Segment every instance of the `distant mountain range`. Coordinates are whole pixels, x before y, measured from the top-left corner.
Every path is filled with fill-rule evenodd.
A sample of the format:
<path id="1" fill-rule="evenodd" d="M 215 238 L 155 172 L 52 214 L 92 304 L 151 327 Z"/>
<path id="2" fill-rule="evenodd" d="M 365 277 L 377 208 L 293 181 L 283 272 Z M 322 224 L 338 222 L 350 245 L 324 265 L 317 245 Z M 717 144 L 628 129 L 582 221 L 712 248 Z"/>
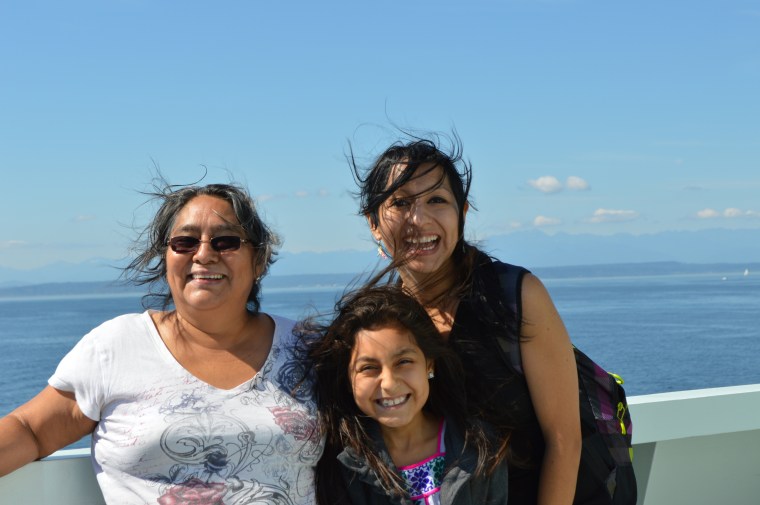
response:
<path id="1" fill-rule="evenodd" d="M 532 272 L 544 280 L 576 278 L 625 277 L 690 274 L 712 274 L 722 277 L 742 277 L 746 269 L 753 275 L 760 275 L 760 262 L 748 263 L 724 263 L 694 264 L 674 262 L 649 262 L 566 266 L 562 267 L 540 267 L 532 268 Z M 87 282 L 54 282 L 26 285 L 14 285 L 0 286 L 0 300 L 10 298 L 106 295 L 117 296 L 138 296 L 146 293 L 146 287 L 129 285 L 112 281 L 91 281 Z M 310 274 L 268 275 L 263 282 L 263 292 L 281 290 L 325 288 L 340 290 L 361 284 L 365 277 L 357 273 L 334 273 L 332 274 Z"/>
<path id="2" fill-rule="evenodd" d="M 529 231 L 491 237 L 484 244 L 485 249 L 508 261 L 533 267 L 625 263 L 664 262 L 670 261 L 699 264 L 760 262 L 760 229 L 715 229 L 711 230 L 666 232 L 640 235 L 620 234 L 604 236 L 586 234 L 574 235 L 561 233 L 551 236 L 538 231 Z"/>
<path id="3" fill-rule="evenodd" d="M 626 271 L 633 273 L 680 273 L 731 268 L 750 268 L 760 272 L 760 268 L 752 264 L 760 264 L 760 230 L 745 229 L 737 230 L 714 229 L 701 231 L 667 232 L 645 235 L 620 234 L 607 236 L 585 234 L 573 235 L 561 233 L 552 236 L 539 231 L 525 231 L 490 237 L 479 244 L 482 249 L 507 262 L 523 265 L 542 275 L 561 276 L 607 272 L 605 276 Z M 368 243 L 367 251 L 349 250 L 317 253 L 309 252 L 295 253 L 281 252 L 264 285 L 283 283 L 285 278 L 291 278 L 286 284 L 297 283 L 332 282 L 355 279 L 360 273 L 369 271 L 381 262 Z M 114 283 L 118 278 L 123 260 L 92 259 L 82 263 L 58 263 L 31 270 L 0 268 L 0 288 L 56 283 Z"/>
<path id="4" fill-rule="evenodd" d="M 748 230 L 715 229 L 699 231 L 667 232 L 643 235 L 621 234 L 606 236 L 583 234 L 574 235 L 562 233 L 551 235 L 538 231 L 524 231 L 490 237 L 477 243 L 481 249 L 504 261 L 525 266 L 532 269 L 573 265 L 596 265 L 630 263 L 671 262 L 699 264 L 724 263 L 745 263 L 760 262 L 760 229 Z M 330 273 L 363 272 L 378 264 L 378 259 L 372 245 L 368 243 L 367 251 L 338 251 L 322 253 L 282 253 L 272 269 L 273 275 L 284 275 L 306 273 Z"/>

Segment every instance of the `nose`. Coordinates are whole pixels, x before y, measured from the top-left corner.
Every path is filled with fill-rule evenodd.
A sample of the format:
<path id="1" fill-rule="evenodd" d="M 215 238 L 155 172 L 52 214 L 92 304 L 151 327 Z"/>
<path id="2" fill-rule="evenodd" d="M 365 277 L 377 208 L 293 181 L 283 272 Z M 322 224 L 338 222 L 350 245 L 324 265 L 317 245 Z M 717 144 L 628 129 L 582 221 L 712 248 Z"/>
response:
<path id="1" fill-rule="evenodd" d="M 415 225 L 419 225 L 425 223 L 428 217 L 428 215 L 424 204 L 421 204 L 419 201 L 415 200 L 410 207 L 409 212 L 408 219 L 411 223 Z"/>
<path id="2" fill-rule="evenodd" d="M 194 253 L 193 257 L 193 261 L 202 264 L 204 264 L 215 261 L 218 257 L 218 252 L 213 249 L 209 240 L 205 240 L 200 242 L 198 250 Z"/>
<path id="3" fill-rule="evenodd" d="M 386 392 L 390 392 L 394 391 L 396 386 L 397 386 L 398 382 L 392 369 L 388 368 L 384 368 L 380 375 L 380 387 L 382 391 Z"/>

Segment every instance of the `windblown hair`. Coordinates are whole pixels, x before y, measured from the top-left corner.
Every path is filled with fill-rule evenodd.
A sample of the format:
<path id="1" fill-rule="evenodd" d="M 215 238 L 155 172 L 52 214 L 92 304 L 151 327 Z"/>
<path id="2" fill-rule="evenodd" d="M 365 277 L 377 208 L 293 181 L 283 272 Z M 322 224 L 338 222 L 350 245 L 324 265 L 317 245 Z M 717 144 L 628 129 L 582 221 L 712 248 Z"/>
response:
<path id="1" fill-rule="evenodd" d="M 441 178 L 430 188 L 426 188 L 424 192 L 432 191 L 448 181 L 458 209 L 458 239 L 451 258 L 456 269 L 453 287 L 447 295 L 457 299 L 467 290 L 476 254 L 475 248 L 464 239 L 465 212 L 467 207 L 473 208 L 469 195 L 472 177 L 472 165 L 462 157 L 462 143 L 455 131 L 451 136 L 434 135 L 424 138 L 407 133 L 408 141 L 397 141 L 380 154 L 368 168 L 360 167 L 352 150 L 349 151 L 348 159 L 358 190 L 359 214 L 366 217 L 373 227 L 379 226 L 382 206 L 406 183 L 440 168 Z M 385 278 L 393 279 L 398 269 L 404 265 L 404 254 L 396 254 L 390 265 L 369 282 L 376 283 Z M 394 250 L 404 251 L 404 244 L 394 244 Z M 434 276 L 429 281 L 430 285 L 441 280 Z M 410 195 L 414 198 L 422 195 Z"/>
<path id="2" fill-rule="evenodd" d="M 444 152 L 440 136 L 427 139 L 412 136 L 408 142 L 397 141 L 380 154 L 368 170 L 364 171 L 357 164 L 352 151 L 348 157 L 355 179 L 359 187 L 360 215 L 368 216 L 375 227 L 379 222 L 379 209 L 386 200 L 413 178 L 421 176 L 438 167 L 442 169 L 442 176 L 438 184 L 442 184 L 446 178 L 450 184 L 460 213 L 459 226 L 460 241 L 463 234 L 465 205 L 470 204 L 469 197 L 472 175 L 472 165 L 462 157 L 462 143 L 458 136 L 454 133 L 449 141 L 451 145 L 448 153 Z M 417 174 L 420 165 L 433 165 L 422 173 Z M 404 166 L 403 170 L 398 171 L 398 166 Z"/>
<path id="3" fill-rule="evenodd" d="M 260 218 L 253 200 L 245 189 L 235 184 L 219 184 L 180 186 L 171 185 L 161 177 L 154 184 L 153 191 L 146 194 L 153 200 L 157 200 L 162 204 L 152 221 L 140 234 L 133 249 L 135 257 L 123 271 L 122 276 L 136 284 L 149 286 L 149 293 L 143 299 L 143 306 L 147 307 L 156 305 L 149 300 L 158 299 L 162 309 L 168 308 L 173 302 L 172 295 L 166 284 L 166 260 L 167 244 L 177 216 L 187 203 L 199 196 L 210 196 L 222 199 L 230 204 L 238 222 L 232 224 L 242 232 L 245 239 L 250 241 L 254 249 L 254 266 L 258 277 L 252 286 L 247 299 L 248 308 L 255 314 L 260 310 L 260 280 L 266 273 L 269 267 L 275 260 L 276 251 L 280 244 L 280 239 Z"/>
<path id="4" fill-rule="evenodd" d="M 467 416 L 464 371 L 458 357 L 445 343 L 424 308 L 411 296 L 398 287 L 387 285 L 361 289 L 345 296 L 336 304 L 336 317 L 321 333 L 309 351 L 316 382 L 315 393 L 321 421 L 327 440 L 327 456 L 320 461 L 317 478 L 317 492 L 321 503 L 335 503 L 341 500 L 332 495 L 330 487 L 334 486 L 334 466 L 338 464 L 333 458 L 342 446 L 349 448 L 359 457 L 364 459 L 379 478 L 388 493 L 403 495 L 402 481 L 394 468 L 390 468 L 378 455 L 377 447 L 370 434 L 375 421 L 360 410 L 354 399 L 349 369 L 358 333 L 363 330 L 371 330 L 392 327 L 408 330 L 425 357 L 434 363 L 435 377 L 430 383 L 429 397 L 423 408 L 434 416 L 450 418 L 455 425 L 465 430 L 465 445 L 473 445 L 478 455 L 477 472 L 484 472 L 496 463 L 488 439 L 481 424 L 472 422 Z"/>
<path id="5" fill-rule="evenodd" d="M 358 188 L 359 214 L 367 218 L 371 226 L 379 226 L 382 216 L 382 210 L 387 201 L 409 181 L 440 168 L 441 179 L 431 188 L 423 188 L 424 193 L 448 182 L 459 212 L 458 230 L 459 236 L 451 258 L 451 268 L 431 274 L 422 284 L 414 286 L 413 296 L 427 308 L 444 307 L 450 301 L 454 307 L 461 302 L 467 303 L 479 321 L 482 332 L 460 327 L 457 334 L 456 349 L 474 369 L 468 371 L 468 412 L 471 417 L 485 420 L 500 438 L 498 454 L 513 458 L 510 449 L 511 436 L 517 426 L 513 405 L 482 405 L 475 400 L 482 385 L 478 379 L 481 370 L 475 364 L 482 362 L 481 350 L 485 348 L 482 342 L 491 342 L 505 336 L 516 341 L 526 340 L 521 334 L 521 322 L 514 308 L 506 306 L 498 300 L 482 296 L 485 292 L 484 279 L 474 275 L 475 269 L 491 263 L 489 255 L 464 239 L 465 207 L 473 207 L 470 198 L 473 165 L 463 159 L 463 145 L 455 131 L 450 136 L 426 133 L 426 137 L 402 131 L 403 138 L 386 149 L 367 168 L 362 168 L 351 150 L 348 157 L 353 176 Z M 396 254 L 387 266 L 366 280 L 366 285 L 399 284 L 399 270 L 403 270 L 406 261 L 402 244 L 392 244 L 400 247 L 402 254 Z M 447 286 L 442 291 L 438 286 Z"/>

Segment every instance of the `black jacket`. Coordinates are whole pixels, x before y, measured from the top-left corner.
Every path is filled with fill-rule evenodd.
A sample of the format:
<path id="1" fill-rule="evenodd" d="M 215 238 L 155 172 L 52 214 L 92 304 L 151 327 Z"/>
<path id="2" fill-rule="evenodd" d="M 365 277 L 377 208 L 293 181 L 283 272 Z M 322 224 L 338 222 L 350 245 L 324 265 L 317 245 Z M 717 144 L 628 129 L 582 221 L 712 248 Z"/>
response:
<path id="1" fill-rule="evenodd" d="M 464 448 L 463 433 L 447 421 L 447 426 L 444 436 L 446 469 L 441 487 L 441 503 L 445 505 L 506 505 L 508 492 L 508 472 L 506 464 L 501 464 L 489 476 L 474 476 L 477 455 L 472 451 Z M 378 477 L 351 449 L 347 448 L 338 456 L 348 501 L 353 505 L 409 505 L 413 503 L 408 499 L 395 499 L 389 496 L 383 488 Z M 376 443 L 382 459 L 392 467 L 394 466 L 377 430 Z"/>

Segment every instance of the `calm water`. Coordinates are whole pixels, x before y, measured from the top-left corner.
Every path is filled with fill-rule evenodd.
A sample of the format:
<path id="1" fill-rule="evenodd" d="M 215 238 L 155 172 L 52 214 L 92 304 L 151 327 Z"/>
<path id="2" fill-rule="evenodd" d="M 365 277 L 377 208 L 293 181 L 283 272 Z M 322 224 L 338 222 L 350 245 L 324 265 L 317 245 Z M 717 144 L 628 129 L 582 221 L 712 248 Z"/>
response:
<path id="1" fill-rule="evenodd" d="M 623 375 L 628 395 L 744 384 L 760 383 L 760 275 L 722 277 L 718 275 L 685 275 L 677 276 L 583 279 L 544 279 L 576 345 L 607 369 Z M 136 296 L 99 297 L 55 297 L 0 300 L 0 415 L 4 415 L 43 388 L 62 356 L 89 330 L 106 320 L 123 313 L 141 311 L 140 298 Z M 297 319 L 311 313 L 330 309 L 339 290 L 321 288 L 314 290 L 303 289 L 264 292 L 264 311 Z"/>

